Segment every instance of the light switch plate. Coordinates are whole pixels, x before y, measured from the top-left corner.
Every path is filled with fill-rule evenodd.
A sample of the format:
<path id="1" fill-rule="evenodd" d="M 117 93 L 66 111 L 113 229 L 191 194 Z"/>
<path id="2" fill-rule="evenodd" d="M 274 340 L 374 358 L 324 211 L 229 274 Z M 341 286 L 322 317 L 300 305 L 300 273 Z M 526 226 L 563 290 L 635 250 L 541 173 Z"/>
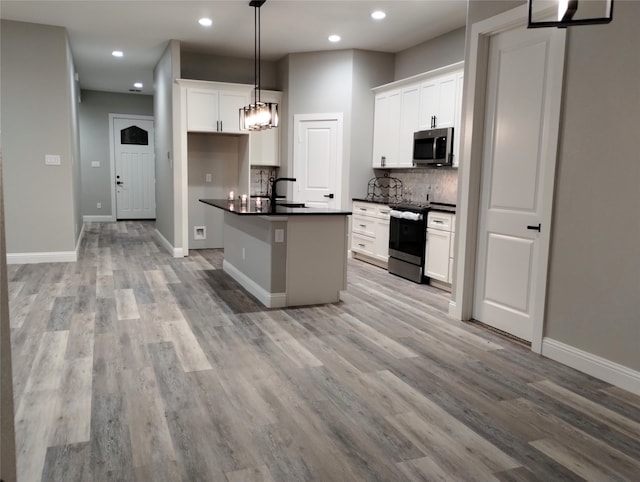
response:
<path id="1" fill-rule="evenodd" d="M 91 167 L 94 168 L 99 168 L 100 166 L 100 161 L 92 161 L 91 163 Z"/>
<path id="2" fill-rule="evenodd" d="M 275 242 L 278 243 L 283 243 L 284 241 L 284 229 L 283 229 L 277 228 L 279 229 L 275 229 Z"/>
<path id="3" fill-rule="evenodd" d="M 61 156 L 57 155 L 45 155 L 45 165 L 61 165 Z"/>

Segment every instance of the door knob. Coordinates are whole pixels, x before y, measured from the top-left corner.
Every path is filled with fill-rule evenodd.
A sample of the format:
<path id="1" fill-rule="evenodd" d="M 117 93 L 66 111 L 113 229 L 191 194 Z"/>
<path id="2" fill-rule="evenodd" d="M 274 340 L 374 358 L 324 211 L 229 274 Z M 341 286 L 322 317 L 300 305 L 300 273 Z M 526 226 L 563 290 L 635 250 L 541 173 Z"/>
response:
<path id="1" fill-rule="evenodd" d="M 537 226 L 535 225 L 527 225 L 527 229 L 530 230 L 538 230 L 536 231 L 541 232 L 541 226 L 540 222 Z"/>
<path id="2" fill-rule="evenodd" d="M 332 198 L 334 198 L 334 194 L 332 192 L 331 194 L 325 195 L 323 196 L 326 198 L 334 199 Z"/>
<path id="3" fill-rule="evenodd" d="M 124 183 L 121 181 L 117 181 L 116 183 L 117 185 L 121 185 Z"/>

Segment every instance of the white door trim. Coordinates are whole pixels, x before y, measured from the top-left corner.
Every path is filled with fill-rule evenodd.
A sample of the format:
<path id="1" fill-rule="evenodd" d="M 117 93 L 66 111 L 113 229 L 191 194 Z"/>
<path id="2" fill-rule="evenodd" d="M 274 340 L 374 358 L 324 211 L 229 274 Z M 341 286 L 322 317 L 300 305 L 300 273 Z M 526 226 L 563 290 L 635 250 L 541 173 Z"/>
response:
<path id="1" fill-rule="evenodd" d="M 465 67 L 463 108 L 458 189 L 458 208 L 456 234 L 455 274 L 452 301 L 450 305 L 450 315 L 459 320 L 468 320 L 472 318 L 475 284 L 476 253 L 478 230 L 480 193 L 482 177 L 482 157 L 483 153 L 486 84 L 490 36 L 505 31 L 525 25 L 527 17 L 527 4 L 471 25 L 469 62 Z M 536 295 L 535 303 L 539 314 L 533 322 L 533 336 L 531 350 L 541 354 L 546 286 L 545 282 L 545 289 Z M 553 108 L 550 112 L 556 121 L 550 123 L 549 138 L 557 140 L 562 92 L 562 72 L 559 85 L 551 89 L 549 101 Z M 566 33 L 564 29 L 556 29 L 558 51 L 553 55 L 561 55 L 564 63 L 564 56 Z M 551 227 L 550 218 L 546 222 L 547 226 Z M 544 253 L 548 254 L 548 246 Z"/>
<path id="2" fill-rule="evenodd" d="M 110 180 L 111 186 L 110 190 L 111 194 L 111 212 L 110 221 L 114 223 L 117 219 L 116 200 L 116 172 L 115 149 L 114 151 L 115 143 L 114 132 L 113 127 L 115 118 L 134 120 L 145 120 L 154 122 L 154 116 L 124 114 L 108 113 L 109 120 L 110 167 Z"/>

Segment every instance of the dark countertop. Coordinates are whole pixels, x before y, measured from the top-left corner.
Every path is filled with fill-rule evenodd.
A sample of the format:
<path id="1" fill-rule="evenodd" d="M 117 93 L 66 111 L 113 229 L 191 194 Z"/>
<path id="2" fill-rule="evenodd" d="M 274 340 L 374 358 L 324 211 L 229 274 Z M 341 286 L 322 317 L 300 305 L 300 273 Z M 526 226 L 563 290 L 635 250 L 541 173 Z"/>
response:
<path id="1" fill-rule="evenodd" d="M 276 206 L 275 212 L 268 209 L 268 202 L 263 201 L 261 210 L 256 207 L 254 198 L 249 200 L 246 205 L 241 205 L 240 200 L 230 201 L 226 199 L 199 199 L 200 202 L 210 205 L 228 212 L 240 215 L 271 216 L 330 215 L 352 215 L 351 211 L 305 207 L 303 208 L 296 208 Z"/>
<path id="2" fill-rule="evenodd" d="M 425 203 L 424 206 L 428 206 L 429 210 L 434 211 L 439 211 L 443 212 L 456 213 L 456 205 L 452 204 L 435 202 Z M 394 201 L 390 202 L 387 199 L 386 201 L 382 199 L 378 200 L 374 200 L 363 198 L 352 198 L 352 201 L 358 201 L 391 206 L 389 207 L 393 208 L 397 204 L 406 204 L 406 202 L 398 203 Z"/>

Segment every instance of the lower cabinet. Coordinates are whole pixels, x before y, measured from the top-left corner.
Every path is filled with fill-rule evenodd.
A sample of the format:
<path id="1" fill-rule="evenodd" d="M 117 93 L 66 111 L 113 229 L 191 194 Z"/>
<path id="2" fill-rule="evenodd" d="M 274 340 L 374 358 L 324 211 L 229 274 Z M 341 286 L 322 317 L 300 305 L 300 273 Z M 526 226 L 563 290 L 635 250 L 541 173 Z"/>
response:
<path id="1" fill-rule="evenodd" d="M 451 284 L 453 271 L 452 267 L 454 252 L 453 248 L 455 237 L 454 227 L 455 219 L 455 214 L 434 211 L 428 212 L 425 252 L 425 260 L 424 275 L 430 278 L 430 280 L 447 284 Z"/>
<path id="2" fill-rule="evenodd" d="M 389 231 L 389 207 L 385 205 L 360 201 L 354 201 L 352 210 L 351 249 L 353 257 L 385 268 L 387 267 L 388 257 Z"/>

